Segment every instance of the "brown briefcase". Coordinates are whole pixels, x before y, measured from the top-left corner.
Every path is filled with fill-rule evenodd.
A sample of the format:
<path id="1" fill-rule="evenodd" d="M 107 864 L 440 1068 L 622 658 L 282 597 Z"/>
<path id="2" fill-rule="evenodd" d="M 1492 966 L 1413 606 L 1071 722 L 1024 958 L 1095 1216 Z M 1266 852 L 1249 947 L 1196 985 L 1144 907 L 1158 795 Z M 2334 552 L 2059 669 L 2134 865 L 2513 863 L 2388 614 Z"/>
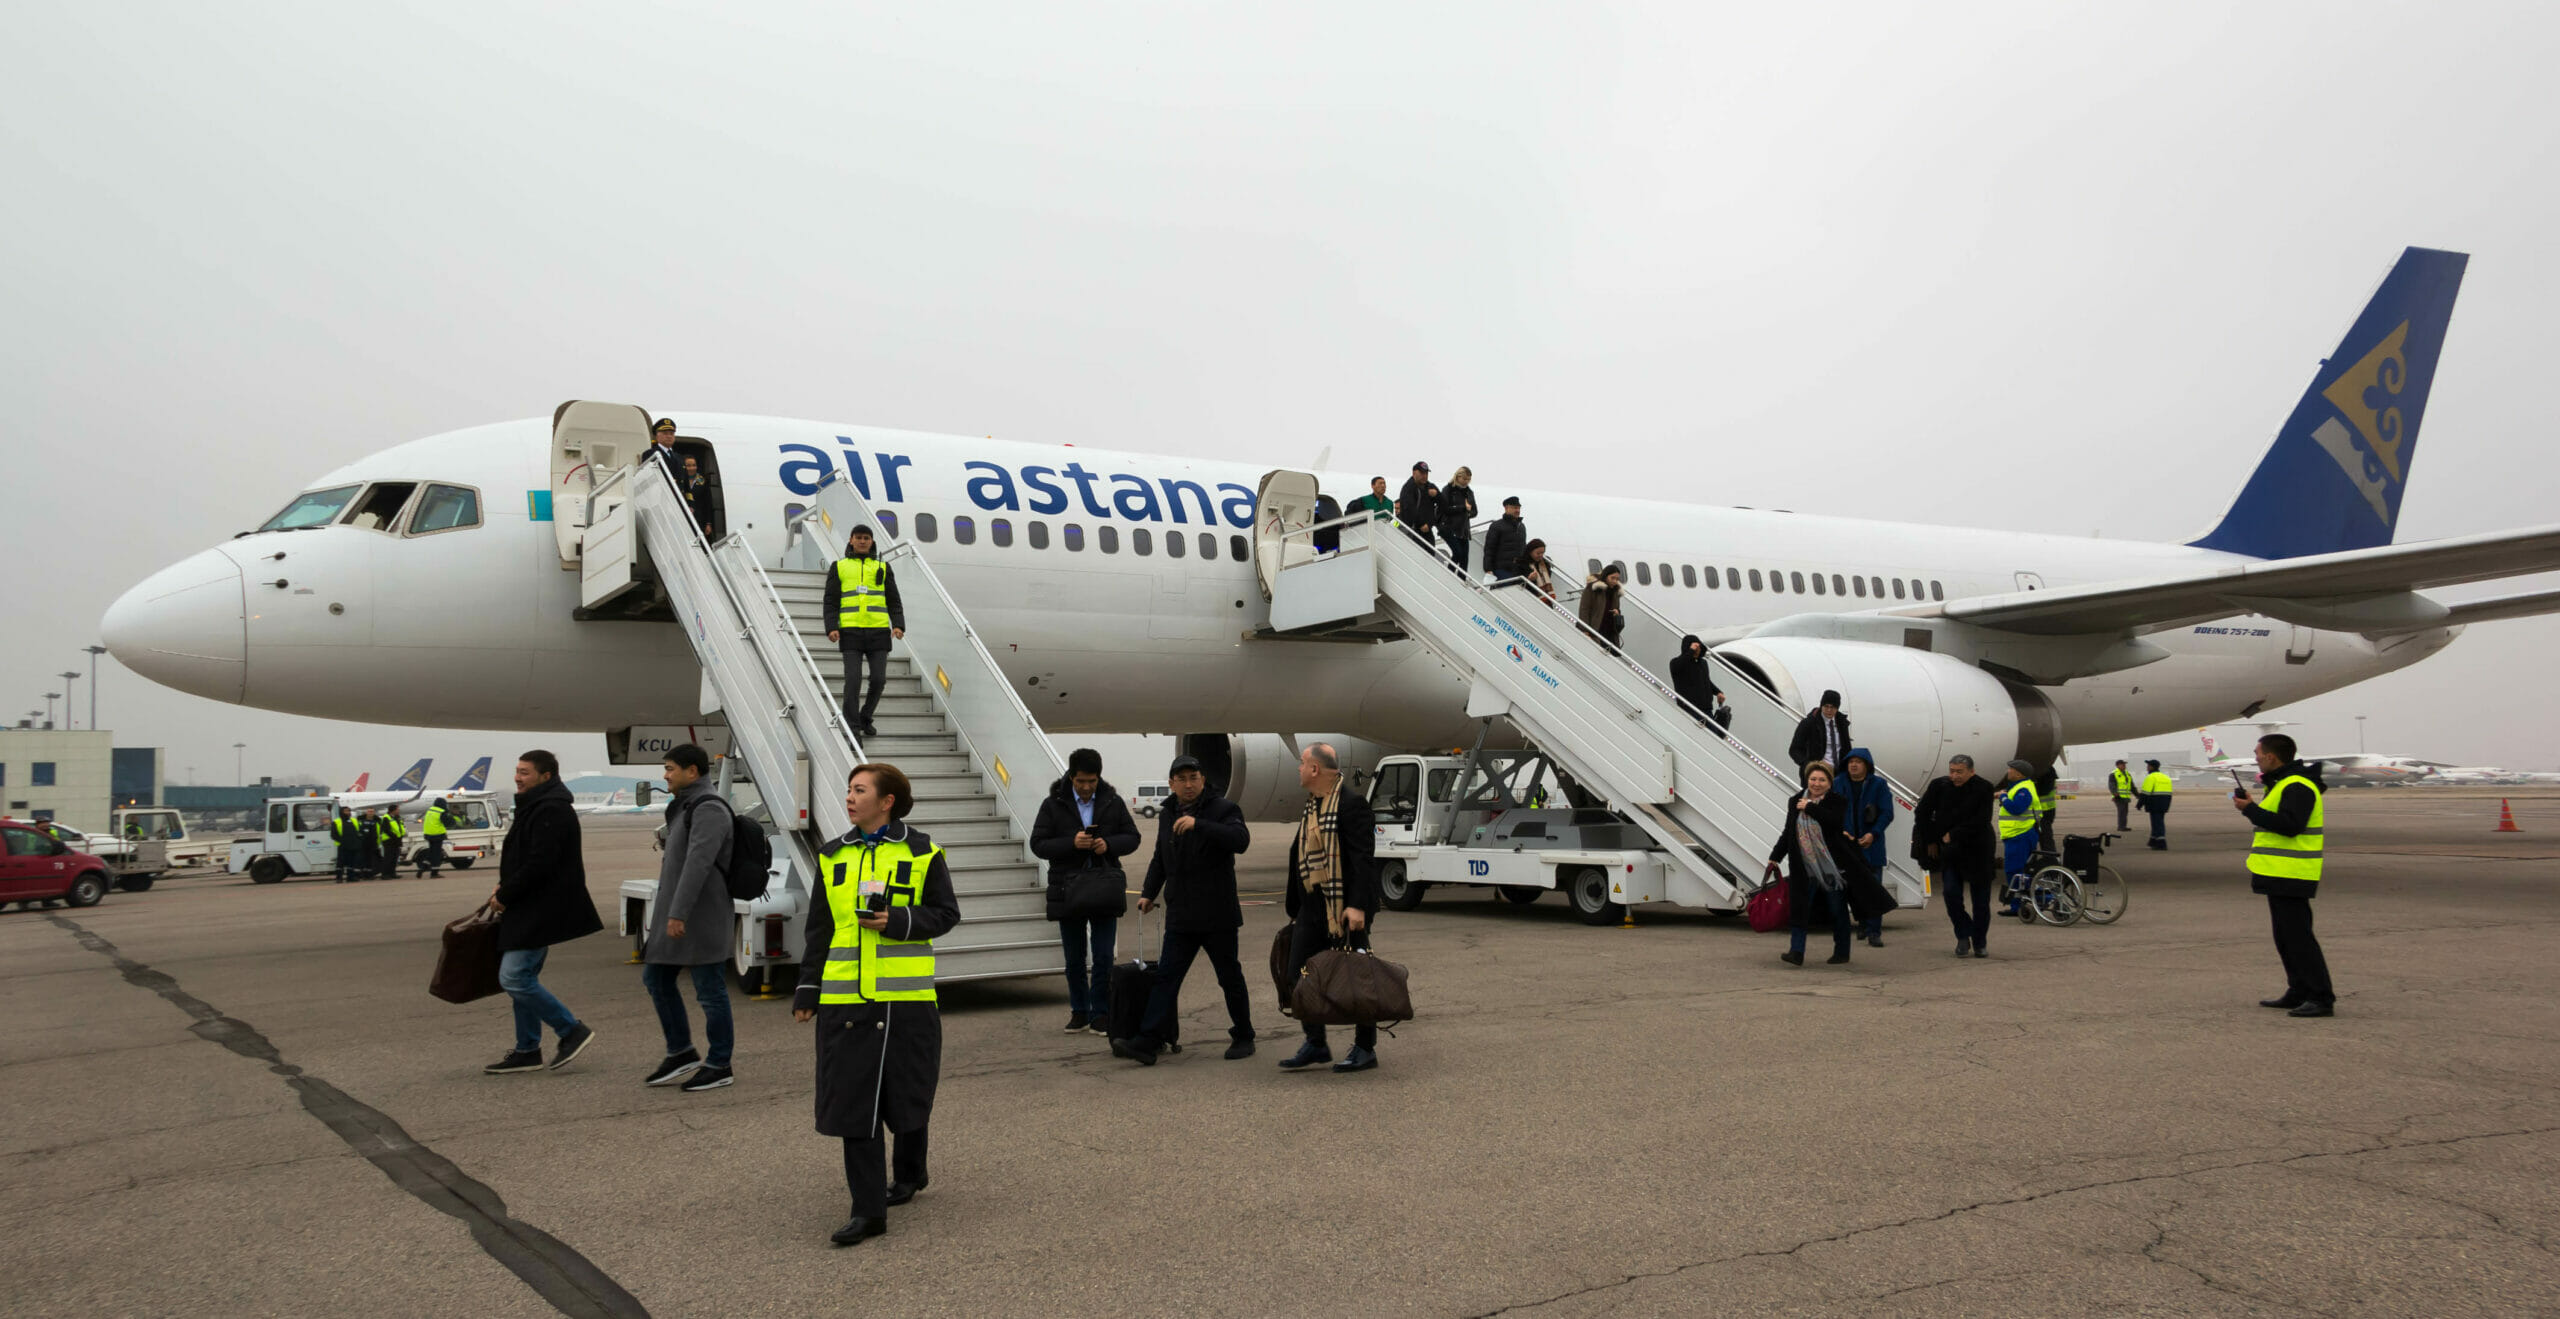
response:
<path id="1" fill-rule="evenodd" d="M 499 913 L 485 904 L 471 914 L 449 923 L 443 930 L 441 952 L 429 987 L 431 995 L 452 1003 L 465 1003 L 500 993 L 499 971 L 501 958 Z"/>

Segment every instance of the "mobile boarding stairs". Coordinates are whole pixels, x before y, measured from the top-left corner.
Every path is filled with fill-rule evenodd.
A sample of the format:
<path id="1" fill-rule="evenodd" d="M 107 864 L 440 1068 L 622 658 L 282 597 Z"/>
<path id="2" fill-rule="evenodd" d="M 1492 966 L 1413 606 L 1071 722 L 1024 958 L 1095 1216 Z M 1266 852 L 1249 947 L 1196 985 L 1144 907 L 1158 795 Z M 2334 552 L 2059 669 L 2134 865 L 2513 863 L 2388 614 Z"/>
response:
<path id="1" fill-rule="evenodd" d="M 1503 718 L 1576 782 L 1644 831 L 1669 857 L 1659 894 L 1623 891 L 1642 876 L 1619 874 L 1611 899 L 1623 903 L 1662 901 L 1726 911 L 1738 909 L 1757 886 L 1798 782 L 1785 751 L 1798 719 L 1757 683 L 1719 660 L 1719 681 L 1736 713 L 1726 736 L 1670 691 L 1667 681 L 1583 628 L 1577 618 L 1515 581 L 1491 587 L 1393 523 L 1364 516 L 1316 522 L 1313 476 L 1275 472 L 1264 480 L 1257 532 L 1257 568 L 1270 595 L 1271 630 L 1279 636 L 1318 636 L 1335 629 L 1375 631 L 1382 622 L 1431 651 L 1468 684 L 1471 719 Z M 1634 654 L 1676 654 L 1680 630 L 1629 596 L 1624 605 Z M 1906 859 L 1892 858 L 1881 880 L 1903 908 L 1925 905 L 1927 881 Z M 1913 799 L 1900 784 L 1890 786 L 1906 810 Z"/>
<path id="2" fill-rule="evenodd" d="M 880 555 L 897 576 L 905 622 L 870 739 L 858 739 L 842 714 L 843 664 L 823 615 L 827 578 L 853 525 L 881 526 L 859 491 L 839 478 L 792 517 L 778 562 L 762 563 L 742 534 L 708 541 L 663 464 L 634 462 L 649 446 L 649 414 L 636 406 L 575 401 L 555 416 L 553 509 L 564 565 L 580 572 L 581 616 L 610 617 L 634 592 L 655 591 L 686 634 L 703 670 L 703 713 L 725 716 L 732 744 L 722 781 L 742 762 L 775 833 L 775 862 L 763 897 L 735 904 L 740 925 L 735 964 L 746 981 L 771 985 L 799 961 L 808 895 L 822 846 L 851 828 L 842 801 L 850 772 L 865 761 L 893 763 L 909 776 L 917 799 L 907 820 L 943 848 L 957 893 L 962 922 L 935 942 L 938 981 L 1059 973 L 1064 954 L 1043 914 L 1044 876 L 1026 843 L 1040 803 L 1065 765 L 914 544 L 880 537 Z M 624 933 L 638 935 L 655 881 L 626 882 Z"/>

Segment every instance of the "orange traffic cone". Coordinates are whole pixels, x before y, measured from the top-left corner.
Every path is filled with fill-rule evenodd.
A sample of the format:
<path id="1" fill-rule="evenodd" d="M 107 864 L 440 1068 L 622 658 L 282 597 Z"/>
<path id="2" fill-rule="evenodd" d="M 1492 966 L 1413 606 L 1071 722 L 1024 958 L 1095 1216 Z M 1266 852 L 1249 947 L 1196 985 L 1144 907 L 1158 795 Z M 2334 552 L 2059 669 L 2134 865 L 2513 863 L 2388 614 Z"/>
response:
<path id="1" fill-rule="evenodd" d="M 2507 799 L 2502 799 L 2500 820 L 2494 832 L 2522 832 L 2515 821 Z"/>

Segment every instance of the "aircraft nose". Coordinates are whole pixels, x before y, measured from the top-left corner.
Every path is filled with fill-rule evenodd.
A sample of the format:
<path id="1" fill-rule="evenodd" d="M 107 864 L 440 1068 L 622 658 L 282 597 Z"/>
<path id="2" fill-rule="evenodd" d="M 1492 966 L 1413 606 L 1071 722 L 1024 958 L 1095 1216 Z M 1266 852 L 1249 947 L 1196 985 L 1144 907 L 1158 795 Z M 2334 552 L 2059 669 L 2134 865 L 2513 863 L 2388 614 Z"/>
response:
<path id="1" fill-rule="evenodd" d="M 143 676 L 172 689 L 237 704 L 245 693 L 246 628 L 243 573 L 235 561 L 219 550 L 208 550 L 190 557 L 145 579 L 112 604 L 101 621 L 101 640 L 118 661 Z"/>

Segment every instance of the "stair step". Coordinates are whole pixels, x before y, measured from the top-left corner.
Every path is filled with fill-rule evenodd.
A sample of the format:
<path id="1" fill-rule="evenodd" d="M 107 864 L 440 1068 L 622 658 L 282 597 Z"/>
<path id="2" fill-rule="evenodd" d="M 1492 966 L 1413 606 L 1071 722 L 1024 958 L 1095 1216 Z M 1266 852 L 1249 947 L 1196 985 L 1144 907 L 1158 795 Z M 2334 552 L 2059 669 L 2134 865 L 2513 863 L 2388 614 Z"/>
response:
<path id="1" fill-rule="evenodd" d="M 967 755 L 955 752 L 948 754 L 931 754 L 908 757 L 898 763 L 901 770 L 908 775 L 920 801 L 932 794 L 933 788 L 928 785 L 928 780 L 939 780 L 946 790 L 960 791 L 972 795 L 983 792 L 985 788 Z M 951 782 L 967 775 L 965 784 Z"/>
<path id="2" fill-rule="evenodd" d="M 1026 864 L 1027 850 L 1020 840 L 1007 840 L 988 842 L 956 842 L 943 847 L 954 869 L 983 869 L 1011 864 Z"/>
<path id="3" fill-rule="evenodd" d="M 934 821 L 969 820 L 997 816 L 1002 813 L 998 799 L 990 794 L 929 796 L 919 793 L 919 800 L 907 818 L 920 825 Z"/>
<path id="4" fill-rule="evenodd" d="M 999 816 L 990 816 L 971 819 L 951 819 L 939 821 L 927 828 L 911 814 L 909 820 L 925 830 L 937 844 L 946 846 L 961 843 L 986 843 L 1011 841 L 1011 819 Z"/>
<path id="5" fill-rule="evenodd" d="M 959 905 L 964 921 L 984 922 L 1012 918 L 1031 917 L 1045 920 L 1046 906 L 1045 889 L 1022 889 L 979 894 L 959 894 Z"/>
<path id="6" fill-rule="evenodd" d="M 954 861 L 954 884 L 981 891 L 1007 887 L 1033 888 L 1045 886 L 1045 867 L 1028 859 L 1000 865 L 990 864 L 964 865 Z"/>
<path id="7" fill-rule="evenodd" d="M 885 734 L 864 740 L 864 751 L 874 759 L 896 762 L 911 756 L 960 753 L 957 735 L 919 736 L 894 736 Z"/>

